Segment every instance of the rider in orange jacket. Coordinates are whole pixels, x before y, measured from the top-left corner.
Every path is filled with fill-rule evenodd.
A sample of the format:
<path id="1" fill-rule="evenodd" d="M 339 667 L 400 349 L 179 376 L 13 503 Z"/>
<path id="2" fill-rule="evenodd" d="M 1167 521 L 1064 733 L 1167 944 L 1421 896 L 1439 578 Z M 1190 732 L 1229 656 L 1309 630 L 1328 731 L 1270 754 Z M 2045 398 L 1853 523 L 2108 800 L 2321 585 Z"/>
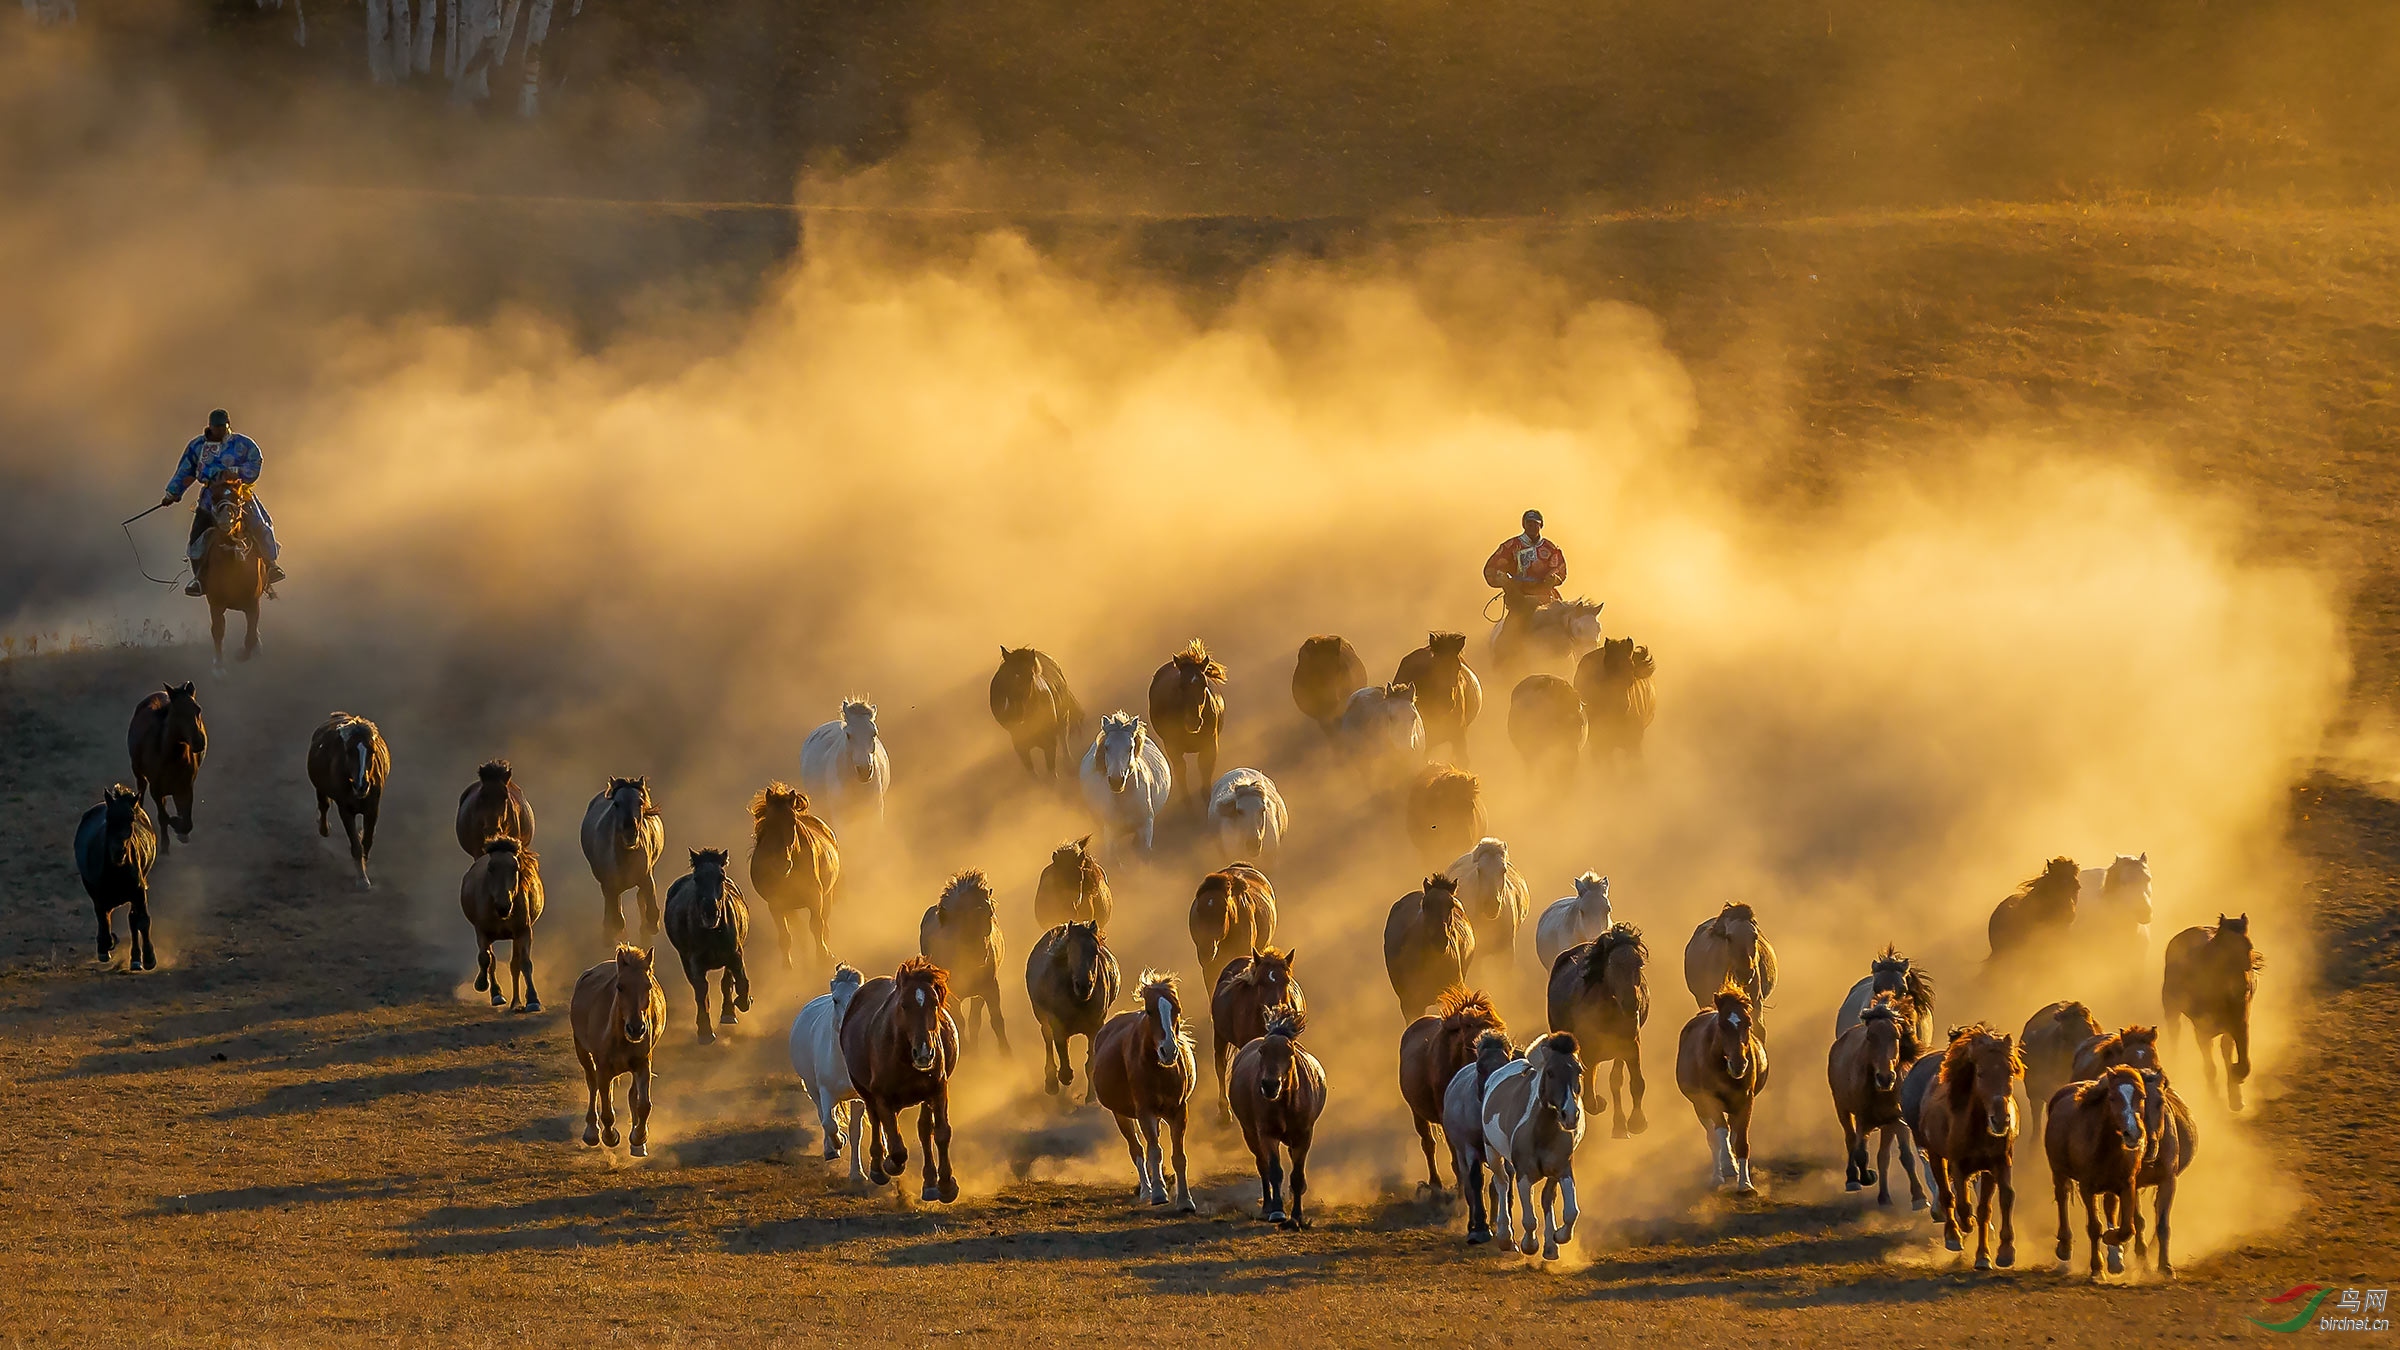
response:
<path id="1" fill-rule="evenodd" d="M 1544 519 L 1538 510 L 1528 510 L 1522 516 L 1523 533 L 1502 542 L 1488 559 L 1484 569 L 1485 582 L 1502 593 L 1506 609 L 1513 614 L 1561 599 L 1560 589 L 1567 577 L 1567 563 L 1562 550 L 1554 543 L 1542 537 Z"/>

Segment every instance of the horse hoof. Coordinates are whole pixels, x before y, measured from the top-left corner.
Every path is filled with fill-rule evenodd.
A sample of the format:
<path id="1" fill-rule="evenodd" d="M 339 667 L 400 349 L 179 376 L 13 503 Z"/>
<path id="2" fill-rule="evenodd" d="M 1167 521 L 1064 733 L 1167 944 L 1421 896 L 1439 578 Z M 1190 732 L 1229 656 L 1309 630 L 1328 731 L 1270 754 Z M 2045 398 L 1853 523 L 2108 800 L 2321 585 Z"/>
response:
<path id="1" fill-rule="evenodd" d="M 1541 1254 L 1544 1261 L 1555 1261 L 1559 1259 L 1559 1251 L 1556 1244 L 1547 1242 L 1543 1245 Z"/>
<path id="2" fill-rule="evenodd" d="M 704 1027 L 697 1034 L 697 1043 L 704 1045 L 712 1044 L 716 1039 L 716 1034 Z"/>
<path id="3" fill-rule="evenodd" d="M 1045 1091 L 1047 1095 L 1058 1096 L 1061 1090 L 1061 1083 L 1055 1078 L 1050 1078 L 1045 1081 Z"/>
<path id="4" fill-rule="evenodd" d="M 942 1203 L 948 1204 L 954 1202 L 958 1198 L 959 1190 L 957 1184 L 953 1178 L 944 1176 L 938 1185 L 936 1198 Z"/>
<path id="5" fill-rule="evenodd" d="M 829 1142 L 820 1156 L 825 1160 L 838 1160 L 841 1155 L 841 1149 L 838 1142 Z"/>
<path id="6" fill-rule="evenodd" d="M 1491 1234 L 1487 1231 L 1470 1228 L 1467 1234 L 1466 1240 L 1469 1245 L 1482 1245 L 1491 1241 Z"/>
<path id="7" fill-rule="evenodd" d="M 1874 1168 L 1870 1167 L 1862 1169 L 1860 1176 L 1861 1186 L 1877 1183 L 1878 1176 Z"/>
<path id="8" fill-rule="evenodd" d="M 1998 1249 L 1997 1258 L 1997 1263 L 2000 1268 L 2013 1268 L 2015 1261 L 2015 1251 L 2013 1245 L 2005 1243 Z"/>
<path id="9" fill-rule="evenodd" d="M 1639 1135 L 1645 1132 L 1647 1127 L 1647 1121 L 1638 1114 L 1630 1121 L 1630 1128 L 1633 1134 Z"/>
<path id="10" fill-rule="evenodd" d="M 1279 1208 L 1269 1210 L 1261 1215 L 1262 1221 L 1280 1225 L 1284 1223 L 1287 1217 L 1284 1211 Z"/>
<path id="11" fill-rule="evenodd" d="M 528 1014 L 539 1013 L 543 1011 L 542 1005 L 538 999 L 529 999 L 523 1006 L 522 1011 Z"/>
<path id="12" fill-rule="evenodd" d="M 583 1135 L 582 1142 L 587 1146 L 597 1147 L 601 1144 L 601 1136 L 597 1127 L 588 1126 Z"/>
<path id="13" fill-rule="evenodd" d="M 1974 1269 L 1980 1272 L 1988 1271 L 1993 1267 L 1990 1258 L 1984 1255 L 1979 1255 L 1974 1261 Z"/>
<path id="14" fill-rule="evenodd" d="M 1856 1192 L 1863 1189 L 1863 1183 L 1855 1178 L 1845 1180 L 1845 1190 L 1848 1192 Z"/>
<path id="15" fill-rule="evenodd" d="M 489 986 L 488 976 L 480 971 L 472 988 L 477 992 L 485 992 Z"/>
<path id="16" fill-rule="evenodd" d="M 1539 1251 L 1540 1245 L 1536 1238 L 1529 1234 L 1521 1242 L 1518 1249 L 1524 1256 L 1534 1256 Z"/>
<path id="17" fill-rule="evenodd" d="M 610 1125 L 599 1137 L 598 1142 L 603 1142 L 607 1147 L 614 1148 L 619 1144 L 621 1136 L 618 1130 Z"/>
<path id="18" fill-rule="evenodd" d="M 497 1007 L 505 1006 L 507 1001 L 495 988 L 490 995 L 490 1001 L 492 1006 Z"/>
<path id="19" fill-rule="evenodd" d="M 1620 1123 L 1612 1128 L 1612 1137 L 1618 1139 L 1630 1138 L 1633 1132 Z"/>
<path id="20" fill-rule="evenodd" d="M 2171 1264 L 2161 1262 L 2157 1268 L 2157 1274 L 2162 1279 L 2171 1281 L 2176 1278 L 2175 1270 Z"/>
<path id="21" fill-rule="evenodd" d="M 935 1202 L 939 1199 L 937 1186 L 929 1184 L 922 1189 L 920 1199 L 924 1202 Z"/>
<path id="22" fill-rule="evenodd" d="M 2125 1273 L 2121 1247 L 2109 1246 L 2106 1250 L 2105 1257 L 2107 1272 L 2113 1275 Z"/>
<path id="23" fill-rule="evenodd" d="M 647 1157 L 646 1142 L 634 1142 L 628 1151 L 631 1157 L 640 1158 Z"/>
<path id="24" fill-rule="evenodd" d="M 1914 1211 L 1921 1211 L 1927 1208 L 1927 1201 L 1921 1197 L 1912 1197 L 1910 1208 Z"/>
<path id="25" fill-rule="evenodd" d="M 1945 1249 L 1954 1253 L 1963 1252 L 1963 1247 L 1961 1241 L 1955 1233 L 1945 1233 Z"/>
<path id="26" fill-rule="evenodd" d="M 1176 1212 L 1186 1214 L 1196 1213 L 1197 1209 L 1196 1201 L 1186 1193 L 1175 1206 Z"/>
<path id="27" fill-rule="evenodd" d="M 746 992 L 738 999 L 738 1007 L 741 1012 L 750 1012 L 752 1005 L 750 997 Z M 732 1020 L 733 1013 L 729 1009 L 726 1015 L 728 1021 Z"/>
<path id="28" fill-rule="evenodd" d="M 868 1179 L 872 1184 L 879 1187 L 888 1184 L 890 1178 L 882 1168 L 877 1167 L 869 1170 Z"/>

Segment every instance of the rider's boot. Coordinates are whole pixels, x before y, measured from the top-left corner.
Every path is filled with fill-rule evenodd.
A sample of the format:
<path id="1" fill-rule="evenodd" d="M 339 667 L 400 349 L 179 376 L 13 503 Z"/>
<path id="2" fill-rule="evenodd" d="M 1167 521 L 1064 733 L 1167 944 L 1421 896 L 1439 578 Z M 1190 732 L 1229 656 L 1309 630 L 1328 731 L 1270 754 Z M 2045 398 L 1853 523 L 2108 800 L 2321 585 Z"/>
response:
<path id="1" fill-rule="evenodd" d="M 201 572 L 202 561 L 198 558 L 190 559 L 192 578 L 185 588 L 186 596 L 199 597 L 205 595 L 205 587 Z"/>
<path id="2" fill-rule="evenodd" d="M 274 589 L 275 584 L 280 582 L 286 578 L 286 573 L 276 561 L 270 559 L 267 563 L 267 598 L 278 598 Z"/>

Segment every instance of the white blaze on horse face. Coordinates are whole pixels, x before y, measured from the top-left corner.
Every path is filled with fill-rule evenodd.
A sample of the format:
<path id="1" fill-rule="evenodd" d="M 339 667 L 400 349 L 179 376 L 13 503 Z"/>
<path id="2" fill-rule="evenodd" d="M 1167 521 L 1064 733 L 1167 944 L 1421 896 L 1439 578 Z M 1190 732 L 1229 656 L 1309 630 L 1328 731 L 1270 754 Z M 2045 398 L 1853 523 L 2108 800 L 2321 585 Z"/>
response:
<path id="1" fill-rule="evenodd" d="M 1162 1039 L 1159 1051 L 1159 1059 L 1162 1066 L 1174 1064 L 1176 1052 L 1173 1004 L 1163 993 L 1156 999 L 1155 1008 Z"/>

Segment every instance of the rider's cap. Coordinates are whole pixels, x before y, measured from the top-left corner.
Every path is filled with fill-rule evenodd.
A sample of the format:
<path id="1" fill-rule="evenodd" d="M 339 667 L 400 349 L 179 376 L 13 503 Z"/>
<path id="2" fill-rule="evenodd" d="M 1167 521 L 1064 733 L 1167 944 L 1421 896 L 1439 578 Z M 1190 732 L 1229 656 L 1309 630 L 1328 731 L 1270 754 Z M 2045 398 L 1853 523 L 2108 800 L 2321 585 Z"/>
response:
<path id="1" fill-rule="evenodd" d="M 223 409 L 215 409 L 209 414 L 208 425 L 213 428 L 229 428 L 230 420 L 228 412 Z"/>
<path id="2" fill-rule="evenodd" d="M 1538 524 L 1544 523 L 1541 511 L 1529 509 L 1523 513 L 1522 519 L 1527 522 Z"/>

